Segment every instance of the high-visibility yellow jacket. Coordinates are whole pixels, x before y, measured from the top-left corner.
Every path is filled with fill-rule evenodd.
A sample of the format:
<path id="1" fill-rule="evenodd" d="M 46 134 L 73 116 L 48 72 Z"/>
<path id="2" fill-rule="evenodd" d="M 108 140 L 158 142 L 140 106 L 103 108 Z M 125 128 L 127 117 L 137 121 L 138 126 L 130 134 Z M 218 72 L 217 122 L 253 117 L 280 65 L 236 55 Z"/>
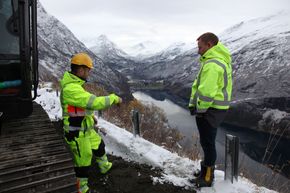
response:
<path id="1" fill-rule="evenodd" d="M 231 56 L 228 50 L 222 43 L 218 42 L 218 44 L 214 46 L 202 55 L 200 59 L 201 67 L 199 72 L 192 86 L 191 97 L 190 96 L 189 108 L 195 107 L 198 113 L 202 113 L 206 112 L 208 108 L 222 109 L 223 110 L 229 109 L 229 104 L 231 100 L 232 90 L 232 75 Z"/>
<path id="2" fill-rule="evenodd" d="M 61 85 L 61 94 L 60 98 L 63 111 L 63 116 L 64 128 L 66 132 L 73 131 L 86 131 L 91 129 L 94 127 L 94 123 L 93 114 L 94 110 L 101 110 L 107 108 L 113 104 L 117 104 L 120 100 L 118 96 L 114 94 L 110 94 L 109 96 L 102 96 L 98 97 L 86 91 L 83 87 L 85 81 L 74 75 L 68 72 L 65 72 L 62 80 L 60 81 Z"/>

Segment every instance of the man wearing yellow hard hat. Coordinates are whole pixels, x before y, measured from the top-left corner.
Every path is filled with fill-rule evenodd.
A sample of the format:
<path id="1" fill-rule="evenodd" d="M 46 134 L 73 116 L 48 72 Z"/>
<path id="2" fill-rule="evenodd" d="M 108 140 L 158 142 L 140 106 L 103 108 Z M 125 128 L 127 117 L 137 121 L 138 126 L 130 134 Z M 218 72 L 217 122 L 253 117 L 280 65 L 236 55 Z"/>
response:
<path id="1" fill-rule="evenodd" d="M 108 161 L 105 151 L 105 145 L 101 137 L 94 129 L 94 110 L 101 110 L 122 102 L 121 98 L 114 94 L 111 94 L 107 96 L 96 96 L 86 91 L 83 86 L 87 79 L 90 71 L 93 67 L 92 59 L 85 53 L 78 53 L 73 56 L 71 60 L 71 72 L 65 72 L 63 77 L 60 82 L 61 86 L 61 95 L 60 97 L 63 113 L 64 132 L 65 140 L 69 146 L 73 154 L 78 190 L 79 193 L 85 193 L 89 191 L 88 182 L 88 171 L 90 167 L 93 155 L 95 155 L 101 173 L 105 174 L 112 167 L 112 163 Z"/>

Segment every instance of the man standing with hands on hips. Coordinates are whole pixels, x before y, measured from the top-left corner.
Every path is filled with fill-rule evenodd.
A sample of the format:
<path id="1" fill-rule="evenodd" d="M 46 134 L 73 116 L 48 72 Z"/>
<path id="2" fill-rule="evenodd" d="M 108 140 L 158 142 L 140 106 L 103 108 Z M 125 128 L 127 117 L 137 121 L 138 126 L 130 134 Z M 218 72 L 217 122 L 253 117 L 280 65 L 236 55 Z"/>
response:
<path id="1" fill-rule="evenodd" d="M 192 86 L 192 90 L 188 107 L 190 111 L 191 115 L 195 115 L 200 138 L 200 143 L 204 153 L 204 158 L 201 164 L 201 168 L 199 173 L 195 174 L 196 178 L 191 181 L 198 187 L 208 187 L 212 186 L 214 175 L 214 168 L 217 155 L 216 151 L 215 142 L 217 132 L 217 128 L 224 119 L 230 104 L 232 91 L 232 76 L 231 55 L 229 51 L 219 40 L 215 34 L 208 32 L 203 34 L 197 39 L 198 45 L 198 54 L 201 56 L 200 59 L 201 66 L 198 74 Z"/>

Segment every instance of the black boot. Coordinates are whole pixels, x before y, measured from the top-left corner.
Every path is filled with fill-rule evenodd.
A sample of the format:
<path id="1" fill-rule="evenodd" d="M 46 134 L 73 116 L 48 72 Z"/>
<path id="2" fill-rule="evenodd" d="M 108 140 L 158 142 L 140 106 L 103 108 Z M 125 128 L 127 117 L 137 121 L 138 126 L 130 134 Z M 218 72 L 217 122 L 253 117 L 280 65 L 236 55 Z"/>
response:
<path id="1" fill-rule="evenodd" d="M 195 179 L 195 185 L 198 187 L 211 187 L 213 182 L 214 176 L 214 166 L 206 166 L 202 164 L 201 167 L 201 171 L 200 176 Z"/>

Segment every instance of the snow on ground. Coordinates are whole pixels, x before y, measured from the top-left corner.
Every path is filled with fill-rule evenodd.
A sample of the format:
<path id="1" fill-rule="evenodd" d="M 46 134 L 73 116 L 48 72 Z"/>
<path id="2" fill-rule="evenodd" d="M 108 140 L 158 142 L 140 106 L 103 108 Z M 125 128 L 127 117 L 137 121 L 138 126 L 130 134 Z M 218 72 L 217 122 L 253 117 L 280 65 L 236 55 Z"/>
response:
<path id="1" fill-rule="evenodd" d="M 161 168 L 164 172 L 162 178 L 154 178 L 153 181 L 159 183 L 170 182 L 177 186 L 189 188 L 192 186 L 188 181 L 191 177 L 193 171 L 199 167 L 199 161 L 193 161 L 187 158 L 183 158 L 174 153 L 169 152 L 163 148 L 152 143 L 140 137 L 135 137 L 130 133 L 124 129 L 118 127 L 102 119 L 99 119 L 100 133 L 102 134 L 106 144 L 107 152 L 111 154 L 116 155 L 128 160 Z M 204 193 L 251 193 L 255 192 L 260 193 L 271 193 L 276 191 L 269 190 L 263 187 L 258 187 L 247 179 L 240 177 L 238 181 L 232 184 L 228 181 L 224 181 L 224 172 L 216 169 L 215 174 L 215 182 L 213 187 L 209 188 L 203 188 L 197 192 Z"/>
<path id="2" fill-rule="evenodd" d="M 289 116 L 289 114 L 287 112 L 278 110 L 279 109 L 269 109 L 263 114 L 263 118 L 265 121 L 268 117 L 269 118 L 275 122 L 275 123 L 279 123 L 284 117 Z"/>
<path id="3" fill-rule="evenodd" d="M 154 183 L 159 183 L 170 182 L 177 186 L 185 187 L 190 189 L 192 185 L 188 181 L 192 174 L 192 171 L 199 167 L 199 161 L 193 161 L 187 158 L 183 158 L 174 153 L 169 152 L 163 148 L 152 143 L 140 137 L 135 137 L 129 132 L 124 129 L 119 127 L 100 118 L 97 126 L 101 128 L 99 132 L 103 137 L 106 144 L 106 149 L 109 154 L 120 156 L 124 159 L 140 163 L 144 163 L 152 166 L 161 168 L 163 171 L 163 176 L 160 178 L 153 178 Z M 215 182 L 213 187 L 203 188 L 197 192 L 202 193 L 273 193 L 276 191 L 269 190 L 263 187 L 259 187 L 243 177 L 239 177 L 239 181 L 232 184 L 228 181 L 224 181 L 224 172 L 216 169 L 215 174 Z M 43 106 L 52 121 L 57 120 L 61 117 L 61 109 L 59 99 L 57 96 L 56 92 L 49 88 L 49 85 L 45 85 L 44 87 L 39 89 L 38 92 L 39 97 L 37 98 L 36 102 Z"/>
<path id="4" fill-rule="evenodd" d="M 62 115 L 62 111 L 59 98 L 57 95 L 60 94 L 51 88 L 51 84 L 50 83 L 46 83 L 44 84 L 40 84 L 38 91 L 38 96 L 35 100 L 35 102 L 36 102 L 42 106 L 49 116 L 50 120 L 55 121 L 61 119 Z"/>

